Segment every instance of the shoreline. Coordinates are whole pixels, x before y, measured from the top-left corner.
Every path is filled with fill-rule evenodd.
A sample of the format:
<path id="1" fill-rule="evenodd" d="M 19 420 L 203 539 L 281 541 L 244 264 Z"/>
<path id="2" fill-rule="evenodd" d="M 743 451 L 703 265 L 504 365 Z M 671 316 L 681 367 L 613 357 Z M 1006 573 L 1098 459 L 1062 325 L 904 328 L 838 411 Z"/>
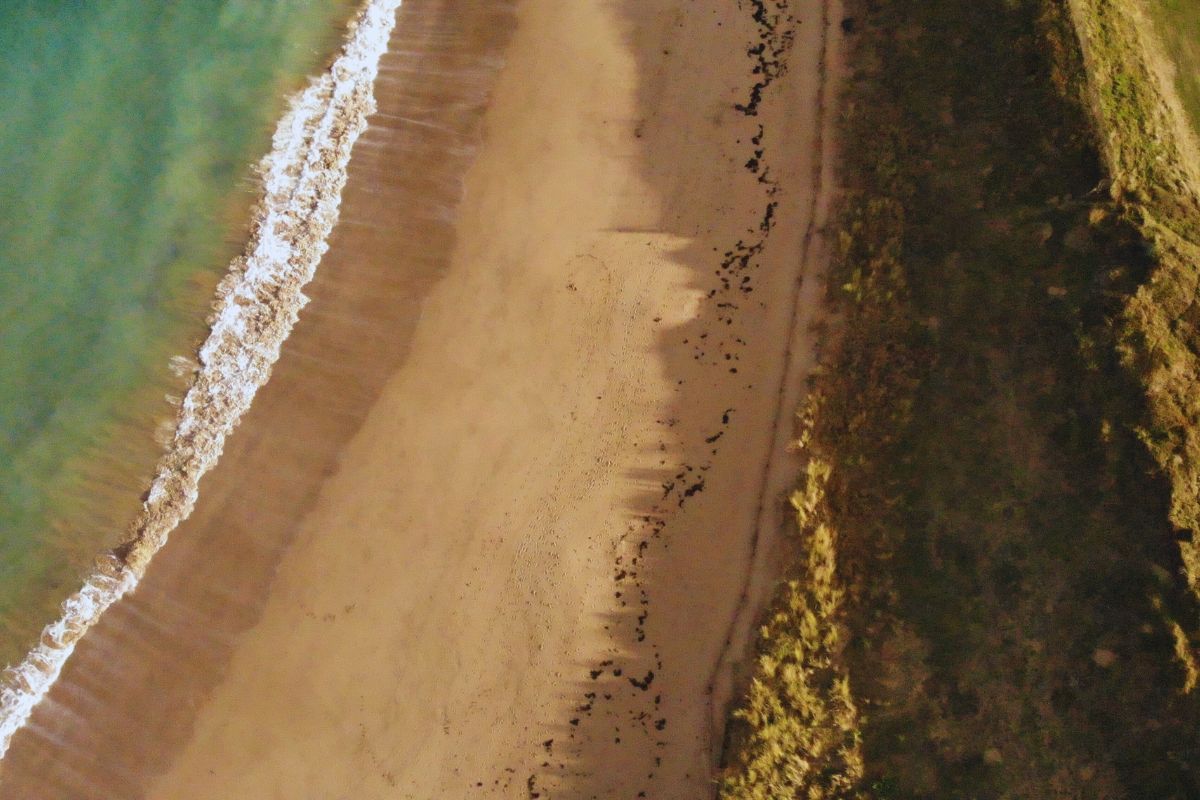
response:
<path id="1" fill-rule="evenodd" d="M 380 64 L 380 83 L 400 79 L 419 68 L 419 55 L 439 65 L 432 78 L 404 82 L 400 97 L 378 97 L 380 107 L 349 165 L 350 174 L 371 170 L 381 159 L 380 137 L 392 140 L 393 172 L 386 186 L 366 187 L 352 178 L 342 198 L 352 217 L 395 204 L 407 208 L 403 221 L 392 229 L 364 225 L 344 216 L 331 235 L 331 249 L 306 292 L 313 300 L 284 346 L 285 352 L 205 484 L 196 511 L 171 538 L 135 591 L 116 603 L 79 645 L 60 679 L 0 764 L 0 787 L 20 795 L 141 797 L 147 777 L 163 769 L 189 729 L 192 711 L 223 674 L 232 641 L 254 622 L 293 527 L 311 505 L 321 480 L 333 469 L 329 460 L 355 431 L 391 365 L 403 356 L 403 346 L 363 334 L 363 320 L 392 330 L 395 342 L 412 323 L 423 289 L 445 269 L 445 251 L 453 242 L 451 210 L 461 192 L 461 173 L 478 133 L 478 116 L 487 82 L 483 73 L 495 70 L 507 27 L 507 4 L 474 0 L 471 29 L 460 29 L 453 14 L 432 14 L 425 0 L 408 0 L 399 11 L 406 29 L 395 31 L 393 53 Z M 389 276 L 387 254 L 403 251 L 409 274 Z M 414 168 L 449 139 L 454 145 L 424 172 Z M 472 80 L 450 83 L 451 74 L 473 64 L 481 71 Z M 282 443 L 286 453 L 262 451 L 263 441 Z M 355 249 L 338 244 L 348 234 L 359 243 Z M 241 491 L 251 474 L 257 492 Z M 294 431 L 305 430 L 305 442 L 296 441 Z"/>
<path id="2" fill-rule="evenodd" d="M 349 153 L 373 108 L 370 86 L 400 0 L 369 0 L 350 23 L 347 39 L 327 73 L 294 97 L 277 127 L 272 150 L 261 162 L 263 197 L 255 208 L 246 253 L 235 260 L 218 286 L 210 332 L 200 350 L 193 381 L 183 399 L 172 441 L 161 459 L 131 536 L 108 556 L 101 556 L 81 589 L 63 602 L 61 618 L 45 627 L 41 639 L 20 664 L 5 669 L 0 696 L 0 759 L 7 751 L 11 738 L 54 684 L 77 642 L 108 608 L 136 586 L 150 560 L 178 524 L 192 513 L 200 478 L 219 459 L 225 438 L 246 411 L 257 388 L 266 382 L 280 347 L 306 300 L 301 293 L 326 247 L 324 240 L 335 223 Z"/>
<path id="3" fill-rule="evenodd" d="M 8 379 L 0 388 L 13 427 L 6 431 L 0 498 L 5 586 L 0 598 L 4 635 L 0 666 L 19 664 L 93 568 L 97 556 L 122 542 L 174 431 L 181 399 L 191 380 L 175 367 L 203 343 L 218 281 L 246 244 L 251 213 L 260 196 L 252 168 L 270 148 L 274 126 L 315 72 L 325 71 L 344 39 L 346 21 L 361 3 L 354 0 L 301 0 L 286 21 L 248 14 L 266 27 L 225 39 L 202 9 L 170 14 L 157 33 L 149 33 L 124 3 L 63 16 L 55 36 L 14 53 L 9 71 L 30 72 L 28 85 L 38 85 L 38 60 L 62 37 L 81 36 L 89 43 L 64 71 L 62 95 L 94 81 L 94 108 L 114 106 L 113 114 L 87 123 L 88 115 L 63 114 L 60 94 L 44 89 L 40 101 L 9 110 L 9 150 L 30 139 L 30 116 L 46 115 L 59 152 L 36 168 L 8 153 L 15 179 L 0 204 L 30 204 L 18 231 L 6 225 L 0 236 L 10 246 L 5 296 L 21 298 L 6 318 Z M 122 58 L 102 69 L 94 63 L 105 37 L 90 35 L 121 17 L 129 30 L 128 54 L 136 50 L 154 61 L 173 51 L 179 56 L 129 96 L 130 105 L 156 98 L 141 125 L 131 128 L 119 101 L 137 57 Z M 141 160 L 121 151 L 88 167 L 79 163 L 85 140 L 110 138 L 120 129 L 150 149 Z M 58 198 L 74 232 L 48 238 L 55 189 L 77 172 L 83 183 L 74 194 Z M 222 111 L 222 126 L 189 138 L 189 123 L 215 102 Z M 193 97 L 194 105 L 170 107 L 168 85 Z M 91 257 L 70 255 L 74 238 L 94 240 Z M 235 91 L 220 82 L 234 72 L 242 74 Z M 81 286 L 97 283 L 90 300 L 80 300 Z M 14 25 L 18 32 L 33 25 L 40 13 Z M 53 316 L 84 317 L 65 326 Z M 201 26 L 178 42 L 179 30 Z M 128 243 L 126 250 L 112 250 L 118 239 Z M 209 62 L 188 55 L 208 51 Z M 13 282 L 29 268 L 38 272 Z M 53 372 L 44 369 L 53 351 Z M 212 83 L 200 80 L 216 69 Z"/>
<path id="4" fill-rule="evenodd" d="M 796 283 L 813 168 L 816 2 L 780 21 L 796 36 L 789 72 L 775 88 L 756 90 L 751 51 L 761 37 L 751 11 L 711 1 L 682 15 L 668 3 L 570 4 L 525 0 L 510 43 L 507 4 L 407 0 L 380 72 L 379 109 L 352 160 L 342 217 L 304 314 L 275 371 L 206 484 L 194 515 L 154 561 L 143 584 L 104 617 L 0 769 L 7 790 L 51 785 L 66 798 L 100 786 L 112 797 L 198 797 L 353 792 L 357 796 L 551 796 L 564 793 L 709 792 L 714 756 L 705 686 L 738 600 L 763 491 L 758 477 L 774 446 L 775 387 L 784 361 L 792 308 L 773 302 Z M 473 158 L 471 116 L 482 113 L 483 146 Z"/>

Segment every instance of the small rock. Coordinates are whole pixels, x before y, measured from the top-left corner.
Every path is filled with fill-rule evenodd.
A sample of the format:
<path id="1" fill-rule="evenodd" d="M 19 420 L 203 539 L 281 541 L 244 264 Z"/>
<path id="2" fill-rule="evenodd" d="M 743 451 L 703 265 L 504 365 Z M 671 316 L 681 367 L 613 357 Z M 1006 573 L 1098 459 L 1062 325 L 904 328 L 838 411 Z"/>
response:
<path id="1" fill-rule="evenodd" d="M 1103 668 L 1109 668 L 1117 661 L 1117 655 L 1113 651 L 1101 648 L 1097 648 L 1093 653 L 1092 657 L 1094 662 L 1099 666 Z"/>
<path id="2" fill-rule="evenodd" d="M 1068 290 L 1062 287 L 1056 287 L 1052 286 L 1047 288 L 1047 293 L 1049 296 L 1059 298 L 1064 297 L 1068 294 Z"/>
<path id="3" fill-rule="evenodd" d="M 1003 763 L 1003 757 L 999 750 L 995 748 L 989 748 L 984 753 L 984 759 L 987 764 L 992 765 L 997 765 Z"/>

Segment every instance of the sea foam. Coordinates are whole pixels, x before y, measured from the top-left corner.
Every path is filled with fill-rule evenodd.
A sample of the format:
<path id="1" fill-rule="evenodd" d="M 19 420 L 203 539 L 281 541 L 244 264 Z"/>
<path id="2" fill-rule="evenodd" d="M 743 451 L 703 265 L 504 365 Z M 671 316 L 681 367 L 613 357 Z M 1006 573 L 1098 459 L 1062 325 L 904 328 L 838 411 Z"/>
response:
<path id="1" fill-rule="evenodd" d="M 267 381 L 284 343 L 308 299 L 302 293 L 328 247 L 326 240 L 337 220 L 352 148 L 376 108 L 372 88 L 402 0 L 367 0 L 348 27 L 347 39 L 329 70 L 292 99 L 274 134 L 272 152 L 259 163 L 263 194 L 255 209 L 248 243 L 217 288 L 209 334 L 198 354 L 192 383 L 181 404 L 174 432 L 157 467 L 149 493 L 125 543 L 101 559 L 82 588 L 63 603 L 61 618 L 44 629 L 39 643 L 19 665 L 6 669 L 0 682 L 0 756 L 56 680 L 79 640 L 110 606 L 135 587 L 152 557 L 166 542 L 170 532 L 192 513 L 198 494 L 198 481 L 219 459 L 226 438 L 249 407 L 257 390 Z"/>

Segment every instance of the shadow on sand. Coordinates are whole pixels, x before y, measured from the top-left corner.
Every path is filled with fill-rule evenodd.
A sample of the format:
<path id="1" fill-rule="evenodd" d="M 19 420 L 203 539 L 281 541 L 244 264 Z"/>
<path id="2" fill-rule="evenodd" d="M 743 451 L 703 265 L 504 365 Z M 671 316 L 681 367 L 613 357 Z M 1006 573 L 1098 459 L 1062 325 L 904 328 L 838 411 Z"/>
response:
<path id="1" fill-rule="evenodd" d="M 790 519 L 785 498 L 767 478 L 774 436 L 792 436 L 794 401 L 805 378 L 791 349 L 798 324 L 814 318 L 797 310 L 804 277 L 823 287 L 823 276 L 810 268 L 819 231 L 828 38 L 837 34 L 830 7 L 771 0 L 692 4 L 673 12 L 672 2 L 610 2 L 641 77 L 635 121 L 640 173 L 648 191 L 663 199 L 664 210 L 651 229 L 686 244 L 671 253 L 703 300 L 693 320 L 661 331 L 656 355 L 670 384 L 678 385 L 678 418 L 665 420 L 673 435 L 657 467 L 626 476 L 640 490 L 627 499 L 628 522 L 610 567 L 616 611 L 601 620 L 609 642 L 586 663 L 580 663 L 569 717 L 550 730 L 532 767 L 513 771 L 511 783 L 524 782 L 528 798 L 655 798 L 712 797 L 723 760 L 725 718 L 745 682 L 747 641 L 772 577 L 791 556 L 788 543 L 775 537 L 781 519 Z M 701 87 L 686 71 L 689 48 L 711 47 L 713 37 L 729 49 L 722 83 Z M 811 114 L 812 108 L 778 110 L 796 97 L 818 106 L 812 140 L 786 141 L 798 132 L 790 113 Z M 698 169 L 729 178 L 706 182 L 699 193 L 680 176 Z M 730 202 L 733 181 L 750 176 L 752 201 Z M 801 92 L 775 85 L 794 67 L 806 71 Z M 721 505 L 747 508 L 745 519 L 730 525 Z M 767 585 L 755 587 L 751 571 L 766 564 Z M 665 32 L 645 25 L 648 19 L 669 19 L 677 17 Z M 766 330 L 779 330 L 779 340 L 762 341 Z M 802 27 L 817 34 L 798 44 Z M 673 94 L 684 85 L 696 95 Z M 753 496 L 738 495 L 731 482 Z M 696 135 L 716 128 L 718 136 Z"/>

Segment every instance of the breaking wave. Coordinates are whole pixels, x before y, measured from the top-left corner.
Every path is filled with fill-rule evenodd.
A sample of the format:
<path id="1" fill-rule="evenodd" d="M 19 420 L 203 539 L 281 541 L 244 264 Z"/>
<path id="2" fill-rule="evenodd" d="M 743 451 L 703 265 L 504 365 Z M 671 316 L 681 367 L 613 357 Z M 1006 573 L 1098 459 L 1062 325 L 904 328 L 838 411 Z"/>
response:
<path id="1" fill-rule="evenodd" d="M 329 70 L 293 97 L 274 134 L 272 151 L 259 165 L 263 193 L 254 211 L 248 244 L 218 286 L 208 336 L 191 367 L 194 378 L 179 410 L 174 432 L 157 467 L 151 487 L 126 542 L 102 558 L 82 588 L 63 603 L 61 617 L 44 630 L 39 643 L 19 665 L 6 669 L 0 682 L 0 757 L 55 681 L 79 640 L 110 606 L 135 587 L 153 556 L 166 542 L 170 532 L 191 514 L 198 495 L 198 481 L 219 459 L 225 441 L 267 379 L 307 299 L 302 293 L 328 247 L 326 240 L 337 220 L 352 148 L 375 109 L 374 82 L 402 0 L 367 0 L 350 24 L 347 39 Z"/>

